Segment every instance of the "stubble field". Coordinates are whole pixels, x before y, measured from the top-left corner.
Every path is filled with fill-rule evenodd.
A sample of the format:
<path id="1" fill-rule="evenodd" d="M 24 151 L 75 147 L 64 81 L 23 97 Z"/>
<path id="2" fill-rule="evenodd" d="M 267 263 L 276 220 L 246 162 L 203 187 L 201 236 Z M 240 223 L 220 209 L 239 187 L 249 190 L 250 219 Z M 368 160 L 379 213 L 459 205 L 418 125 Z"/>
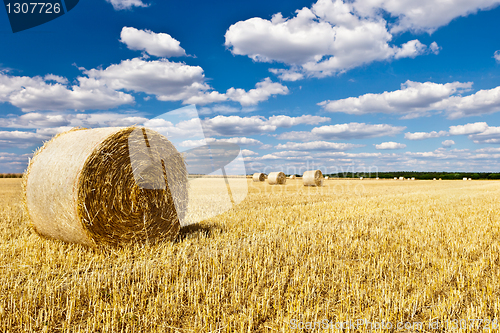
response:
<path id="1" fill-rule="evenodd" d="M 455 331 L 461 324 L 464 332 L 476 332 L 485 327 L 494 330 L 495 324 L 486 325 L 488 320 L 500 319 L 500 181 L 450 181 L 328 180 L 322 188 L 301 187 L 301 180 L 287 180 L 285 187 L 249 182 L 249 195 L 243 202 L 222 215 L 182 229 L 176 242 L 137 245 L 103 251 L 41 238 L 31 230 L 22 213 L 20 202 L 20 179 L 0 179 L 0 332 L 251 332 L 336 331 L 342 326 L 352 332 Z M 376 326 L 383 322 L 385 327 L 379 331 Z"/>

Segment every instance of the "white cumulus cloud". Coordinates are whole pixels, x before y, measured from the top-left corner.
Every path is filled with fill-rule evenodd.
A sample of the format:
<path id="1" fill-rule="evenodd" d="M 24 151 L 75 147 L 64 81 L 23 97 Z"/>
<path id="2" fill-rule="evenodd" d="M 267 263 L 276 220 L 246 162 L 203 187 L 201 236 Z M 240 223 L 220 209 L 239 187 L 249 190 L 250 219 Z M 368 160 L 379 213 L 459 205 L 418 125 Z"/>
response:
<path id="1" fill-rule="evenodd" d="M 280 62 L 291 66 L 291 70 L 270 69 L 283 80 L 295 81 L 304 77 L 321 77 L 333 75 L 371 62 L 418 56 L 429 52 L 436 53 L 439 48 L 435 42 L 428 47 L 417 40 L 411 40 L 399 46 L 391 43 L 393 36 L 389 30 L 389 24 L 382 16 L 380 10 L 375 9 L 369 12 L 362 8 L 368 15 L 360 15 L 356 1 L 328 0 L 319 0 L 309 8 L 298 9 L 295 16 L 288 18 L 283 17 L 281 13 L 274 14 L 270 20 L 257 17 L 237 22 L 229 27 L 225 35 L 225 45 L 236 55 L 245 55 L 258 62 Z"/>
<path id="2" fill-rule="evenodd" d="M 181 101 L 185 104 L 205 104 L 230 100 L 238 102 L 243 106 L 255 105 L 266 100 L 271 96 L 279 94 L 288 94 L 288 88 L 267 78 L 256 84 L 256 88 L 248 91 L 241 89 L 229 88 L 226 93 L 220 93 L 216 91 L 212 91 L 212 87 L 206 83 L 204 72 L 200 66 L 191 66 L 184 63 L 170 61 L 164 58 L 150 61 L 139 58 L 135 58 L 128 60 L 124 60 L 120 63 L 111 65 L 104 69 L 93 69 L 83 71 L 88 77 L 86 81 L 111 88 L 111 89 L 138 92 L 154 95 L 161 101 Z"/>
<path id="3" fill-rule="evenodd" d="M 464 17 L 477 12 L 479 10 L 488 10 L 500 4 L 499 0 L 477 0 L 473 1 L 453 0 L 422 0 L 418 1 L 406 0 L 355 0 L 353 3 L 354 8 L 362 15 L 373 16 L 380 15 L 382 10 L 397 19 L 395 23 L 391 25 L 391 32 L 396 33 L 410 30 L 416 32 L 426 32 L 431 33 L 440 27 L 446 25 L 455 18 Z"/>
<path id="4" fill-rule="evenodd" d="M 117 10 L 123 10 L 130 9 L 133 7 L 148 7 L 149 5 L 144 3 L 140 0 L 105 0 L 110 3 L 111 3 L 114 9 Z"/>
<path id="5" fill-rule="evenodd" d="M 204 130 L 210 135 L 220 135 L 224 136 L 262 134 L 268 132 L 273 132 L 278 128 L 286 128 L 299 125 L 312 125 L 329 121 L 330 118 L 317 116 L 305 115 L 298 117 L 292 117 L 280 115 L 276 116 L 272 116 L 267 119 L 262 116 L 241 117 L 239 116 L 224 116 L 220 115 L 213 118 L 204 120 L 203 123 Z"/>
<path id="6" fill-rule="evenodd" d="M 339 151 L 343 151 L 360 147 L 363 147 L 364 145 L 357 144 L 343 143 L 339 143 L 323 141 L 314 141 L 310 142 L 301 143 L 293 142 L 288 142 L 285 144 L 279 144 L 274 148 L 278 149 L 282 149 L 302 151 L 316 150 Z"/>
<path id="7" fill-rule="evenodd" d="M 406 145 L 401 143 L 394 142 L 390 141 L 392 142 L 384 142 L 380 144 L 375 144 L 375 148 L 378 150 L 388 150 L 401 149 L 406 148 Z"/>
<path id="8" fill-rule="evenodd" d="M 407 118 L 412 118 L 425 115 L 430 111 L 443 108 L 437 104 L 449 99 L 454 94 L 463 92 L 471 89 L 472 82 L 463 83 L 457 82 L 441 84 L 430 82 L 421 83 L 408 80 L 401 85 L 401 89 L 393 91 L 376 94 L 370 93 L 357 97 L 353 97 L 332 101 L 329 100 L 318 103 L 326 110 L 332 112 L 341 112 L 350 114 L 361 115 L 371 113 L 382 113 L 397 114 Z"/>
<path id="9" fill-rule="evenodd" d="M 407 127 L 394 126 L 387 124 L 372 124 L 358 123 L 352 122 L 354 123 L 337 124 L 318 127 L 313 128 L 310 132 L 304 131 L 293 131 L 282 133 L 277 136 L 277 139 L 282 140 L 298 140 L 302 141 L 325 140 L 338 140 L 336 139 L 344 140 L 370 138 L 386 136 L 393 136 L 402 132 Z"/>
<path id="10" fill-rule="evenodd" d="M 232 88 L 228 89 L 225 95 L 230 100 L 238 102 L 243 106 L 249 106 L 258 104 L 259 102 L 267 100 L 270 96 L 275 95 L 286 95 L 290 92 L 287 87 L 281 84 L 276 82 L 272 82 L 270 78 L 266 78 L 262 81 L 257 83 L 255 89 L 251 89 L 248 91 L 238 88 L 239 89 Z"/>
<path id="11" fill-rule="evenodd" d="M 135 50 L 144 51 L 151 55 L 161 57 L 177 57 L 186 55 L 185 50 L 180 46 L 180 42 L 173 38 L 169 34 L 163 33 L 155 33 L 149 30 L 141 30 L 131 27 L 123 27 L 121 33 L 121 42 L 127 45 L 128 49 Z"/>
<path id="12" fill-rule="evenodd" d="M 496 61 L 499 62 L 500 62 L 500 50 L 498 50 L 494 52 L 494 56 L 493 56 Z"/>
<path id="13" fill-rule="evenodd" d="M 446 148 L 450 147 L 455 144 L 455 141 L 451 140 L 446 140 L 441 143 L 443 147 L 447 147 Z"/>
<path id="14" fill-rule="evenodd" d="M 433 131 L 431 132 L 417 132 L 411 133 L 409 132 L 405 133 L 405 139 L 412 140 L 422 140 L 432 138 L 436 138 L 450 135 L 447 131 L 442 131 L 436 132 L 438 131 Z"/>
<path id="15" fill-rule="evenodd" d="M 79 110 L 94 109 L 107 109 L 116 107 L 125 104 L 130 104 L 134 102 L 133 96 L 110 88 L 86 77 L 78 77 L 78 85 L 67 85 L 67 79 L 51 74 L 47 75 L 43 78 L 39 76 L 32 77 L 24 76 L 13 76 L 0 72 L 0 102 L 7 102 L 19 108 L 25 112 L 39 110 L 60 110 L 75 109 Z"/>
<path id="16" fill-rule="evenodd" d="M 450 126 L 449 131 L 450 135 L 464 135 L 475 134 L 483 132 L 489 127 L 487 123 L 485 122 L 478 122 L 474 123 L 469 123 L 464 125 Z"/>

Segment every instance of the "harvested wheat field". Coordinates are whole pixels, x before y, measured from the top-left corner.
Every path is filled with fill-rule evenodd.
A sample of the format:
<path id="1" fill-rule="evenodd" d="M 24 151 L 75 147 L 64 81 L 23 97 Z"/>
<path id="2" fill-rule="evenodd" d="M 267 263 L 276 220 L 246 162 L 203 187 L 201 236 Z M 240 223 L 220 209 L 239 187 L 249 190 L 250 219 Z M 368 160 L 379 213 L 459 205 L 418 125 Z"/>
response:
<path id="1" fill-rule="evenodd" d="M 424 181 L 406 182 L 332 179 L 321 187 L 305 187 L 300 179 L 290 179 L 281 187 L 248 179 L 249 195 L 242 203 L 223 214 L 181 229 L 181 235 L 173 242 L 154 243 L 99 250 L 42 238 L 33 232 L 21 210 L 20 179 L 0 179 L 0 332 L 265 332 L 322 331 L 318 323 L 328 324 L 328 332 L 340 331 L 341 325 L 352 332 L 432 332 L 457 331 L 455 324 L 468 326 L 462 332 L 480 332 L 489 320 L 500 319 L 500 181 Z M 383 322 L 386 328 L 378 329 L 370 325 Z"/>

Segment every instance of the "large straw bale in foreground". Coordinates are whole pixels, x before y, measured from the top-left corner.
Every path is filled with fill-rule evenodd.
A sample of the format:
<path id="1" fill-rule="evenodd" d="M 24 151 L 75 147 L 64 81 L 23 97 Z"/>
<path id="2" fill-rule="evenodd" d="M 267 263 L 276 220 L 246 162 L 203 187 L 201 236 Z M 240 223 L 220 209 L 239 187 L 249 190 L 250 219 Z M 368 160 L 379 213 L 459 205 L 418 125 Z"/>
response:
<path id="1" fill-rule="evenodd" d="M 264 182 L 266 178 L 264 174 L 265 173 L 254 173 L 254 174 L 252 178 L 254 182 Z"/>
<path id="2" fill-rule="evenodd" d="M 48 142 L 36 152 L 25 173 L 23 183 L 24 206 L 30 221 L 36 232 L 45 237 L 91 246 L 104 245 L 114 245 L 157 238 L 172 239 L 178 234 L 180 227 L 179 219 L 183 219 L 187 205 L 187 173 L 184 161 L 173 145 L 163 136 L 153 131 L 143 129 L 137 137 L 131 134 L 142 130 L 135 127 L 128 128 L 108 128 L 72 130 L 58 135 Z M 129 150 L 129 145 L 144 145 L 148 147 L 152 141 L 159 150 L 149 150 L 149 159 L 158 158 L 160 148 L 163 161 L 157 165 L 145 162 L 141 176 L 156 182 L 152 188 L 138 185 L 132 171 L 131 159 L 144 161 L 144 151 Z M 134 171 L 142 166 L 135 164 Z"/>
<path id="3" fill-rule="evenodd" d="M 268 177 L 268 183 L 271 185 L 281 185 L 286 183 L 286 175 L 282 172 L 271 172 Z"/>
<path id="4" fill-rule="evenodd" d="M 323 175 L 321 171 L 319 170 L 311 170 L 313 171 L 308 171 L 304 172 L 303 177 L 303 182 L 304 186 L 322 186 L 323 182 Z"/>

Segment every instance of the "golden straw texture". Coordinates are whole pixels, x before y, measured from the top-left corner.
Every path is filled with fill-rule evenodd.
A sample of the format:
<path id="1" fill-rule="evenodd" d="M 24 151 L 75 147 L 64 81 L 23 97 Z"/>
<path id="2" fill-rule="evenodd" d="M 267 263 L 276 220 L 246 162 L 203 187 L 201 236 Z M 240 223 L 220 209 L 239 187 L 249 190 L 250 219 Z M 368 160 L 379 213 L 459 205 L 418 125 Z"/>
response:
<path id="1" fill-rule="evenodd" d="M 264 174 L 265 173 L 254 173 L 254 174 L 252 178 L 254 182 L 264 182 L 266 178 Z"/>
<path id="2" fill-rule="evenodd" d="M 271 172 L 268 177 L 268 183 L 271 185 L 281 185 L 286 183 L 286 175 L 282 172 Z"/>
<path id="3" fill-rule="evenodd" d="M 323 175 L 321 171 L 319 170 L 314 170 L 312 171 L 308 171 L 304 172 L 303 177 L 303 182 L 304 186 L 322 186 L 323 182 Z"/>
<path id="4" fill-rule="evenodd" d="M 116 245 L 138 241 L 158 239 L 172 239 L 176 237 L 180 228 L 179 219 L 183 219 L 187 205 L 187 173 L 184 161 L 173 145 L 163 136 L 153 131 L 147 130 L 147 139 L 168 153 L 168 159 L 157 165 L 151 165 L 141 173 L 141 177 L 154 179 L 154 175 L 163 175 L 163 180 L 169 184 L 155 184 L 157 189 L 147 189 L 137 184 L 132 170 L 131 161 L 135 154 L 144 154 L 144 151 L 129 151 L 129 136 L 137 127 L 128 128 L 108 128 L 73 130 L 56 136 L 37 151 L 24 175 L 23 197 L 25 209 L 33 227 L 40 235 L 50 238 L 94 247 L 100 245 Z M 145 136 L 138 136 L 136 140 L 145 140 Z M 150 150 L 150 154 L 158 154 L 157 150 Z M 135 156 L 135 160 L 140 160 L 141 156 Z"/>

